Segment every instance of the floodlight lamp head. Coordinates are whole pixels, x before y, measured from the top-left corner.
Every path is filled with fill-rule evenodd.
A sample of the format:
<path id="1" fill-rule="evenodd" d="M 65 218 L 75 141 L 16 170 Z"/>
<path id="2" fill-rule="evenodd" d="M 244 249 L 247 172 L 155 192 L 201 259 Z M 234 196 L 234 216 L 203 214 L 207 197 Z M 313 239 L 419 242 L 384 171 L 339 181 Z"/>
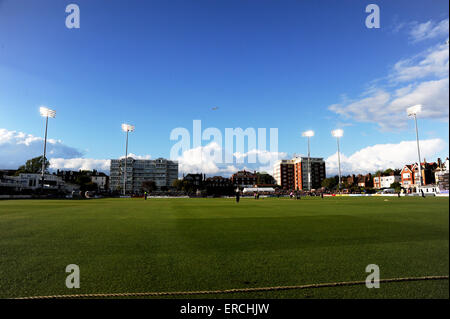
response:
<path id="1" fill-rule="evenodd" d="M 304 137 L 313 137 L 314 135 L 314 131 L 310 130 L 303 132 L 302 135 Z"/>
<path id="2" fill-rule="evenodd" d="M 337 137 L 342 137 L 343 135 L 343 130 L 341 129 L 338 129 L 334 130 L 331 132 L 333 136 L 339 138 Z"/>
<path id="3" fill-rule="evenodd" d="M 408 116 L 413 116 L 421 112 L 422 110 L 422 105 L 418 104 L 419 105 L 415 105 L 407 108 L 407 112 Z"/>
<path id="4" fill-rule="evenodd" d="M 46 117 L 48 117 L 55 118 L 56 114 L 56 111 L 43 106 L 42 105 L 39 109 L 41 116 Z"/>
<path id="5" fill-rule="evenodd" d="M 130 132 L 134 131 L 134 128 L 136 128 L 132 125 L 124 123 L 123 125 L 122 123 L 122 130 L 125 132 Z"/>

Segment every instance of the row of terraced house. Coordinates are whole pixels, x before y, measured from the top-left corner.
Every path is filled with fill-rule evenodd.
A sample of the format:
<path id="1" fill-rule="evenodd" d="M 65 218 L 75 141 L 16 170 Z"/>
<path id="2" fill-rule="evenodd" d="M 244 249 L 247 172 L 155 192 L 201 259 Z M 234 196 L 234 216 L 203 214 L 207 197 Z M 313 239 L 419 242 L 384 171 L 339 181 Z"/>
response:
<path id="1" fill-rule="evenodd" d="M 425 159 L 421 164 L 419 171 L 419 167 L 418 163 L 409 164 L 404 166 L 400 173 L 401 183 L 402 187 L 409 189 L 417 188 L 420 182 L 419 175 L 421 170 L 422 176 L 422 186 L 432 185 L 436 185 L 440 190 L 447 191 L 449 190 L 449 171 L 450 167 L 448 158 L 443 162 L 439 157 L 436 162 L 427 162 Z"/>
<path id="2" fill-rule="evenodd" d="M 419 176 L 420 176 L 418 163 L 412 163 L 404 166 L 401 170 L 396 173 L 393 171 L 389 174 L 381 174 L 381 173 L 373 175 L 369 174 L 365 175 L 351 175 L 346 180 L 349 185 L 355 184 L 361 187 L 372 187 L 376 189 L 383 189 L 390 188 L 393 183 L 399 183 L 402 188 L 412 192 L 416 191 L 419 185 Z M 449 187 L 449 170 L 450 166 L 448 157 L 444 162 L 439 157 L 436 162 L 428 162 L 425 160 L 421 163 L 422 183 L 422 187 L 435 187 L 442 191 L 448 191 Z"/>

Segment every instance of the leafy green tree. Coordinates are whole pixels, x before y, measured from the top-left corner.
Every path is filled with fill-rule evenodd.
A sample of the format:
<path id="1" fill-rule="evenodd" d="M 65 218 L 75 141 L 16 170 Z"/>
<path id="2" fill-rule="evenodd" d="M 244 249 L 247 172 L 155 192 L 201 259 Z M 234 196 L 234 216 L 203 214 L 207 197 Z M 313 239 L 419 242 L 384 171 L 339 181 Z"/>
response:
<path id="1" fill-rule="evenodd" d="M 172 183 L 172 186 L 179 191 L 183 190 L 183 180 L 177 179 Z"/>
<path id="2" fill-rule="evenodd" d="M 80 190 L 83 191 L 97 191 L 98 189 L 98 185 L 96 183 L 92 182 L 89 182 L 85 184 L 80 186 Z"/>
<path id="3" fill-rule="evenodd" d="M 91 182 L 91 178 L 89 176 L 85 175 L 80 175 L 76 177 L 75 182 L 77 184 L 81 186 L 82 185 L 87 184 Z"/>
<path id="4" fill-rule="evenodd" d="M 97 184 L 92 182 L 91 177 L 87 174 L 90 172 L 86 171 L 80 171 L 80 174 L 75 178 L 74 183 L 80 186 L 80 189 L 82 192 L 87 191 L 93 191 L 98 190 L 98 186 Z"/>
<path id="5" fill-rule="evenodd" d="M 144 191 L 150 192 L 156 189 L 157 188 L 156 183 L 152 180 L 147 180 L 142 183 L 142 187 Z"/>
<path id="6" fill-rule="evenodd" d="M 384 176 L 384 172 L 380 170 L 379 170 L 375 172 L 374 176 Z"/>
<path id="7" fill-rule="evenodd" d="M 21 173 L 41 173 L 42 171 L 43 156 L 39 156 L 28 160 L 26 161 L 25 165 L 20 166 L 16 172 L 16 176 L 17 175 Z M 48 169 L 50 162 L 45 158 L 45 167 L 44 169 L 46 173 L 48 173 L 47 169 Z"/>
<path id="8" fill-rule="evenodd" d="M 257 178 L 256 184 L 275 184 L 276 182 L 272 175 L 269 174 L 264 172 L 262 173 L 258 172 L 257 174 L 256 172 Z"/>
<path id="9" fill-rule="evenodd" d="M 327 178 L 322 181 L 322 187 L 324 187 L 329 190 L 331 190 L 335 188 L 338 184 L 338 177 L 330 177 L 332 178 Z"/>
<path id="10" fill-rule="evenodd" d="M 356 184 L 352 185 L 350 188 L 349 186 L 349 191 L 353 193 L 360 193 L 364 191 L 364 188 L 359 186 Z"/>
<path id="11" fill-rule="evenodd" d="M 400 183 L 399 182 L 395 182 L 391 184 L 390 187 L 390 188 L 394 188 L 396 192 L 397 192 L 401 191 L 402 187 Z"/>
<path id="12" fill-rule="evenodd" d="M 343 177 L 342 180 L 342 184 L 343 188 L 350 188 L 354 185 L 350 183 L 348 183 L 348 179 L 347 178 L 349 177 Z"/>
<path id="13" fill-rule="evenodd" d="M 188 181 L 183 181 L 183 185 L 182 190 L 188 193 L 191 193 L 197 190 L 197 188 L 192 182 Z"/>

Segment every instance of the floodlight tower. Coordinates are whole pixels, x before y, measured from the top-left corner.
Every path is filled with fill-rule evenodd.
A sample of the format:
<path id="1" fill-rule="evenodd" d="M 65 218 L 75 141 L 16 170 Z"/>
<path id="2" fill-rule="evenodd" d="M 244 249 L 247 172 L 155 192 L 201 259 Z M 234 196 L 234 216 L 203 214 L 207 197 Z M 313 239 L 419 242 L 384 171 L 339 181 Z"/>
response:
<path id="1" fill-rule="evenodd" d="M 46 156 L 46 143 L 47 139 L 48 117 L 55 118 L 56 114 L 56 111 L 43 106 L 41 106 L 39 110 L 40 110 L 40 115 L 46 119 L 45 122 L 45 136 L 44 140 L 43 159 L 42 163 L 41 182 L 41 188 L 43 191 L 44 185 L 44 180 Z"/>
<path id="2" fill-rule="evenodd" d="M 310 152 L 310 137 L 313 137 L 314 135 L 314 131 L 310 130 L 303 132 L 302 135 L 303 137 L 307 137 L 308 147 L 308 190 L 311 191 L 311 171 Z"/>
<path id="3" fill-rule="evenodd" d="M 331 132 L 332 134 L 332 136 L 336 137 L 337 141 L 338 159 L 338 164 L 339 178 L 338 187 L 340 193 L 341 181 L 341 174 L 340 155 L 340 149 L 339 140 L 343 135 L 343 130 L 341 129 L 336 129 Z"/>
<path id="4" fill-rule="evenodd" d="M 124 197 L 126 194 L 126 189 L 127 171 L 127 163 L 128 145 L 128 133 L 134 131 L 135 126 L 128 124 L 123 123 L 125 124 L 122 124 L 122 129 L 125 133 L 126 131 L 126 148 L 125 157 L 124 176 L 124 180 L 123 185 L 124 183 L 123 192 Z"/>
<path id="5" fill-rule="evenodd" d="M 422 186 L 422 178 L 421 163 L 421 159 L 419 141 L 418 129 L 417 120 L 417 114 L 421 112 L 422 110 L 422 105 L 418 104 L 407 108 L 407 114 L 409 117 L 413 117 L 415 122 L 416 138 L 418 155 L 419 163 L 418 162 L 419 170 L 419 187 Z"/>

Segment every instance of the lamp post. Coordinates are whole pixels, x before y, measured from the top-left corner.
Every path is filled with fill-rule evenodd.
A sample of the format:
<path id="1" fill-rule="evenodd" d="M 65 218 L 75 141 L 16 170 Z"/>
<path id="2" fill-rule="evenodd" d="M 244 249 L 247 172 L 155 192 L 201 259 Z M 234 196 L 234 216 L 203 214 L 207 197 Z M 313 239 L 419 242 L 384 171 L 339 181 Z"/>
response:
<path id="1" fill-rule="evenodd" d="M 339 140 L 343 135 L 343 130 L 341 129 L 336 129 L 331 132 L 332 134 L 332 136 L 336 137 L 337 141 L 338 159 L 338 164 L 339 178 L 338 187 L 340 193 L 341 181 L 341 174 L 340 155 L 340 149 Z"/>
<path id="2" fill-rule="evenodd" d="M 42 162 L 41 183 L 41 188 L 43 191 L 44 185 L 44 181 L 45 177 L 44 176 L 45 172 L 46 152 L 47 131 L 48 125 L 48 117 L 55 118 L 56 114 L 56 111 L 43 106 L 41 106 L 39 110 L 40 110 L 40 115 L 46 119 L 45 122 L 45 136 L 44 141 L 43 158 Z"/>
<path id="3" fill-rule="evenodd" d="M 128 145 L 128 133 L 134 131 L 135 126 L 128 124 L 123 123 L 125 124 L 122 124 L 122 129 L 125 133 L 126 131 L 126 141 L 125 158 L 124 173 L 123 190 L 123 194 L 125 197 L 126 193 L 126 189 L 127 173 L 127 163 Z"/>
<path id="4" fill-rule="evenodd" d="M 418 104 L 407 108 L 407 115 L 414 118 L 415 124 L 416 136 L 417 148 L 419 163 L 418 162 L 419 172 L 419 187 L 422 186 L 422 178 L 421 163 L 421 159 L 419 141 L 418 129 L 417 120 L 417 114 L 421 112 L 422 110 L 422 105 Z"/>
<path id="5" fill-rule="evenodd" d="M 311 191 L 311 170 L 310 151 L 310 137 L 313 137 L 314 135 L 314 131 L 310 130 L 303 132 L 302 135 L 303 137 L 307 137 L 308 147 L 308 190 Z"/>

